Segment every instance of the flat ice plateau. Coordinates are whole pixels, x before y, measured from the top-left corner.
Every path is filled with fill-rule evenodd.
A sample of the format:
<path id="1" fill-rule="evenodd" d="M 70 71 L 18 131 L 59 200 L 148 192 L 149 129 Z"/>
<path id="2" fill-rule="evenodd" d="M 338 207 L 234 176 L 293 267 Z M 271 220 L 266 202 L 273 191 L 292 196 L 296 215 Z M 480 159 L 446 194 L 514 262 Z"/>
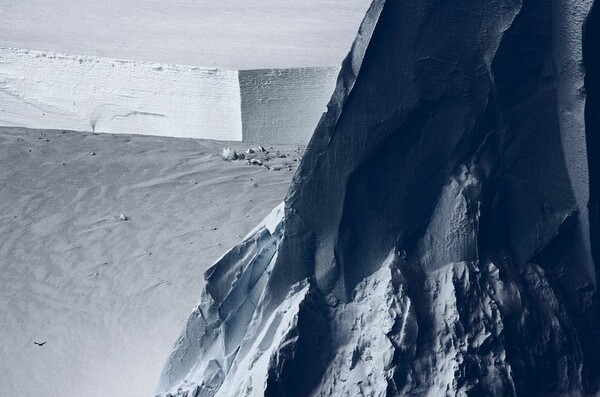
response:
<path id="1" fill-rule="evenodd" d="M 196 291 L 203 286 L 202 272 L 228 247 L 234 245 L 282 200 L 301 154 L 296 147 L 276 146 L 265 163 L 271 167 L 281 166 L 281 171 L 269 171 L 264 167 L 240 161 L 224 161 L 220 156 L 223 147 L 230 147 L 242 153 L 251 145 L 226 142 L 153 137 L 0 128 L 0 319 L 0 396 L 152 396 L 155 384 L 173 341 L 185 323 L 188 311 L 197 303 Z"/>
<path id="2" fill-rule="evenodd" d="M 337 67 L 346 54 L 371 0 L 160 0 L 87 0 L 57 1 L 50 3 L 46 0 L 0 0 L 0 47 L 24 48 L 59 53 L 89 55 L 100 57 L 229 69 L 262 69 L 331 66 Z"/>

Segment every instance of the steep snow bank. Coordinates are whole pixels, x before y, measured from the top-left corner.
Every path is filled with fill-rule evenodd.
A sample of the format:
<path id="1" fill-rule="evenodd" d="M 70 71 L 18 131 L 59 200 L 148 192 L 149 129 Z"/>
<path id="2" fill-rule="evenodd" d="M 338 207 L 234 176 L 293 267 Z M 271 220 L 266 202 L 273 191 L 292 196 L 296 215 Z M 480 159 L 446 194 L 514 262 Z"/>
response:
<path id="1" fill-rule="evenodd" d="M 36 51 L 0 48 L 0 125 L 33 128 L 48 128 L 115 133 L 126 133 L 238 141 L 243 140 L 274 144 L 281 143 L 306 144 L 325 109 L 334 86 L 339 68 L 273 69 L 242 71 L 140 62 L 82 56 L 72 56 Z"/>
<path id="2" fill-rule="evenodd" d="M 282 237 L 259 302 L 241 313 L 226 309 L 225 298 L 250 269 L 241 255 L 220 264 L 222 273 L 238 273 L 234 279 L 211 283 L 209 274 L 199 313 L 214 312 L 211 329 L 202 330 L 187 343 L 178 343 L 171 357 L 181 357 L 196 344 L 203 349 L 205 335 L 222 339 L 228 350 L 204 351 L 193 363 L 221 362 L 218 384 L 211 381 L 213 372 L 182 365 L 176 377 L 160 384 L 159 393 L 177 395 L 378 395 L 593 396 L 600 391 L 600 334 L 596 279 L 597 268 L 592 256 L 585 209 L 588 168 L 582 137 L 588 137 L 591 198 L 598 191 L 598 163 L 592 150 L 597 147 L 597 57 L 592 46 L 599 30 L 594 10 L 586 25 L 586 85 L 590 95 L 584 125 L 581 61 L 581 51 L 567 50 L 568 45 L 582 46 L 581 23 L 586 8 L 571 7 L 571 0 L 494 0 L 478 4 L 468 0 L 374 1 L 341 70 L 335 92 L 312 138 L 286 198 Z M 245 335 L 227 336 L 224 322 L 239 324 Z M 597 200 L 592 200 L 588 219 L 598 232 Z M 572 10 L 559 16 L 556 10 Z M 173 360 L 164 367 L 167 375 Z M 245 388 L 242 379 L 252 379 Z"/>

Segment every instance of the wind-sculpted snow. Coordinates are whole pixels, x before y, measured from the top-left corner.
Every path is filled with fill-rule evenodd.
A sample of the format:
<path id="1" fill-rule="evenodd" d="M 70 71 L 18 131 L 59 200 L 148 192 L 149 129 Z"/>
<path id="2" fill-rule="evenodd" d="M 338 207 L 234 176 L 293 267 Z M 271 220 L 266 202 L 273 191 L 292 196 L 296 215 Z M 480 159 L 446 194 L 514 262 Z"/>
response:
<path id="1" fill-rule="evenodd" d="M 228 373 L 263 292 L 276 257 L 276 253 L 283 231 L 282 227 L 283 205 L 280 205 L 237 246 L 231 250 L 206 272 L 207 285 L 199 305 L 194 311 L 176 345 L 162 374 L 159 389 L 169 390 L 170 385 L 182 382 L 194 390 L 201 389 L 203 393 L 216 393 Z"/>
<path id="2" fill-rule="evenodd" d="M 313 136 L 286 198 L 281 240 L 260 299 L 251 313 L 236 314 L 234 309 L 220 313 L 220 321 L 239 321 L 243 336 L 225 337 L 226 326 L 213 331 L 226 340 L 227 352 L 209 352 L 193 363 L 228 360 L 219 388 L 205 393 L 212 371 L 190 372 L 188 378 L 162 382 L 158 392 L 171 395 L 376 396 L 417 395 L 548 396 L 595 395 L 599 392 L 600 362 L 596 268 L 591 256 L 584 188 L 588 176 L 585 148 L 563 148 L 572 139 L 579 146 L 584 137 L 596 132 L 583 122 L 584 95 L 574 95 L 574 84 L 582 85 L 581 51 L 566 51 L 565 40 L 581 47 L 581 24 L 589 2 L 568 16 L 557 16 L 554 10 L 571 8 L 568 0 L 495 0 L 486 3 L 432 1 L 375 1 L 367 14 L 354 45 L 342 67 L 334 95 Z M 208 282 L 206 290 L 234 291 L 237 284 Z M 200 335 L 177 349 L 197 343 L 206 348 Z M 589 18 L 586 31 L 591 32 L 595 22 Z M 191 393 L 190 384 L 197 385 L 199 393 Z M 238 264 L 227 265 L 232 273 Z M 590 212 L 590 223 L 598 222 Z"/>

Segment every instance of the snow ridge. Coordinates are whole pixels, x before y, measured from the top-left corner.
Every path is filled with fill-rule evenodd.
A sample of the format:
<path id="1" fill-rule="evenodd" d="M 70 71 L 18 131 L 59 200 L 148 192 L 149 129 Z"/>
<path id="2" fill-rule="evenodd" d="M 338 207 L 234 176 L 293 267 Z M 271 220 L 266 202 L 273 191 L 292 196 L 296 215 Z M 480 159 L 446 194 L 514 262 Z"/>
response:
<path id="1" fill-rule="evenodd" d="M 162 392 L 182 382 L 184 386 L 193 390 L 200 389 L 207 395 L 211 395 L 218 391 L 225 377 L 230 370 L 254 313 L 259 303 L 276 257 L 276 253 L 283 231 L 283 204 L 278 207 L 237 245 L 205 272 L 207 286 L 201 297 L 200 303 L 189 319 L 185 329 L 176 343 L 161 377 L 158 390 Z"/>
<path id="2" fill-rule="evenodd" d="M 313 136 L 286 197 L 281 240 L 260 299 L 251 313 L 239 314 L 243 336 L 226 337 L 227 354 L 206 355 L 199 361 L 232 359 L 218 390 L 204 391 L 211 371 L 192 374 L 187 383 L 163 382 L 159 390 L 160 395 L 199 396 L 351 396 L 358 395 L 381 396 L 548 396 L 596 395 L 600 390 L 600 339 L 595 264 L 590 257 L 590 240 L 583 230 L 580 186 L 573 186 L 573 166 L 586 174 L 586 156 L 565 160 L 564 137 L 586 136 L 582 124 L 574 131 L 558 117 L 566 108 L 583 112 L 582 97 L 568 97 L 563 85 L 583 77 L 555 69 L 561 33 L 552 29 L 555 7 L 568 0 L 495 0 L 487 2 L 429 0 L 421 2 L 375 1 L 367 14 L 351 52 L 343 64 L 335 92 Z M 206 290 L 233 291 L 234 285 L 208 282 Z M 557 25 L 561 26 L 582 23 L 580 14 Z M 226 311 L 220 317 L 230 319 L 234 311 Z"/>
<path id="3" fill-rule="evenodd" d="M 403 250 L 393 250 L 376 272 L 362 280 L 354 289 L 348 302 L 341 302 L 334 295 L 321 293 L 313 280 L 305 280 L 293 286 L 286 297 L 267 319 L 260 318 L 265 313 L 255 309 L 264 302 L 264 281 L 270 274 L 282 227 L 282 207 L 207 272 L 207 286 L 200 305 L 193 313 L 164 370 L 158 393 L 167 396 L 266 396 L 401 395 L 409 392 L 429 396 L 480 393 L 496 396 L 517 395 L 514 374 L 529 373 L 542 366 L 551 374 L 553 391 L 566 394 L 583 389 L 580 373 L 583 359 L 576 333 L 563 307 L 555 295 L 542 269 L 536 264 L 516 264 L 504 259 L 480 262 L 477 256 L 477 232 L 480 214 L 481 185 L 472 171 L 463 166 L 459 175 L 449 181 L 440 200 L 441 206 L 429 225 L 444 233 L 426 234 L 423 245 L 452 247 L 448 259 L 432 258 L 426 249 L 422 256 L 409 258 Z M 508 357 L 522 353 L 506 343 L 513 338 L 520 338 L 525 333 L 531 333 L 520 348 L 530 353 L 512 366 Z M 449 212 L 463 229 L 458 232 L 450 222 L 444 230 L 438 227 Z"/>

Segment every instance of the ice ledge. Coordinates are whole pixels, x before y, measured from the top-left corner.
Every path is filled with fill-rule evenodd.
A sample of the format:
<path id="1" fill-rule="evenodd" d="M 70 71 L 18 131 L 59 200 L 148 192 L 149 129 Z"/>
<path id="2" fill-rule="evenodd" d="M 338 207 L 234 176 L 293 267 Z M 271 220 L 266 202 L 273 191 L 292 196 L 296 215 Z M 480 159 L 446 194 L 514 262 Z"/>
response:
<path id="1" fill-rule="evenodd" d="M 313 67 L 285 69 L 244 70 L 219 69 L 63 54 L 14 48 L 0 48 L 0 99 L 3 104 L 0 113 L 0 125 L 14 127 L 64 129 L 95 132 L 138 134 L 269 143 L 306 144 L 319 120 L 334 89 L 339 67 Z"/>

